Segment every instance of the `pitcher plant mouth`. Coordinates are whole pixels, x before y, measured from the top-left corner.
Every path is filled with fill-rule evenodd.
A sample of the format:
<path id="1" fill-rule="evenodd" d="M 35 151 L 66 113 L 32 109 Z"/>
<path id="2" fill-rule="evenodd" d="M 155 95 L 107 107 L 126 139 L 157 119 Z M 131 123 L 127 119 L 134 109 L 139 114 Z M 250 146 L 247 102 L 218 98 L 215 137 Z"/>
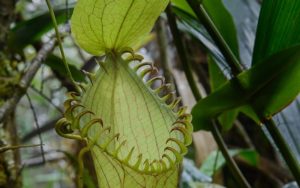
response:
<path id="1" fill-rule="evenodd" d="M 191 123 L 191 115 L 186 112 L 186 107 L 179 107 L 180 99 L 175 97 L 175 92 L 170 91 L 170 85 L 166 83 L 163 77 L 158 75 L 158 72 L 152 63 L 143 61 L 143 56 L 136 54 L 130 48 L 126 48 L 119 53 L 111 52 L 107 54 L 105 62 L 99 62 L 100 68 L 96 74 L 85 72 L 90 81 L 87 85 L 79 84 L 82 91 L 80 93 L 72 92 L 68 92 L 68 98 L 64 104 L 65 110 L 64 117 L 57 122 L 56 126 L 56 130 L 59 135 L 67 138 L 81 140 L 86 142 L 88 150 L 95 154 L 95 150 L 99 150 L 117 162 L 141 174 L 152 175 L 156 175 L 165 173 L 171 170 L 177 169 L 187 151 L 187 146 L 193 141 L 191 136 L 193 129 Z M 128 109 L 124 110 L 122 101 L 128 105 Z M 144 101 L 145 105 L 134 103 L 135 101 Z M 114 103 L 121 103 L 120 110 L 116 109 L 118 106 Z M 108 92 L 112 90 L 111 94 L 104 94 Z M 147 122 L 151 118 L 152 123 Z M 93 155 L 95 159 L 98 155 Z M 126 129 L 132 129 L 128 132 Z M 143 95 L 142 99 L 138 98 Z M 103 88 L 107 88 L 106 92 Z M 131 89 L 131 92 L 126 92 Z"/>

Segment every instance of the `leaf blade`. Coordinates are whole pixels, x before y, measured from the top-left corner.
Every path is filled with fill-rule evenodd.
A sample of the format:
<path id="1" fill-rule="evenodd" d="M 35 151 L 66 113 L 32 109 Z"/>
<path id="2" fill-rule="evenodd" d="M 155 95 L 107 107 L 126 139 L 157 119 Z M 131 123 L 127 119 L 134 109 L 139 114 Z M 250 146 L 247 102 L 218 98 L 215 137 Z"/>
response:
<path id="1" fill-rule="evenodd" d="M 299 25 L 300 21 L 300 16 L 299 12 L 300 8 L 300 1 L 296 0 L 283 1 L 279 0 L 273 0 L 269 1 L 263 1 L 262 7 L 260 15 L 259 20 L 257 31 L 252 64 L 254 65 L 261 62 L 266 58 L 271 55 L 282 50 L 296 45 L 300 43 L 300 29 Z"/>
<path id="2" fill-rule="evenodd" d="M 71 21 L 71 26 L 73 35 L 78 44 L 86 51 L 94 55 L 100 55 L 108 51 L 119 51 L 123 48 L 128 47 L 132 48 L 150 32 L 156 20 L 160 14 L 168 4 L 168 0 L 133 1 L 131 0 L 113 1 L 107 2 L 103 0 L 96 1 L 94 0 L 79 0 L 75 8 Z"/>

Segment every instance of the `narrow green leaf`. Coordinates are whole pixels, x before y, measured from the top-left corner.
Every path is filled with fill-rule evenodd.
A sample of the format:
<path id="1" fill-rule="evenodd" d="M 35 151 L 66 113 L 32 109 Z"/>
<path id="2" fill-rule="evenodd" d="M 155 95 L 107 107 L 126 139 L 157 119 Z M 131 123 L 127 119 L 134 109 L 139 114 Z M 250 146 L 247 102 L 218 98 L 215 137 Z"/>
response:
<path id="1" fill-rule="evenodd" d="M 258 166 L 259 164 L 259 154 L 256 152 L 252 150 L 243 150 L 239 153 L 238 157 L 239 157 L 244 160 L 249 164 L 253 166 Z"/>
<path id="2" fill-rule="evenodd" d="M 209 119 L 217 116 L 225 111 L 249 104 L 256 110 L 260 112 L 259 117 L 268 117 L 278 112 L 279 111 L 295 99 L 299 93 L 300 89 L 300 45 L 295 47 L 282 51 L 272 56 L 262 63 L 256 65 L 249 70 L 244 72 L 234 79 L 228 82 L 205 99 L 199 101 L 193 109 L 192 111 L 193 117 L 193 123 L 196 130 L 203 129 L 209 129 Z M 283 67 L 282 62 L 286 62 Z"/>
<path id="3" fill-rule="evenodd" d="M 250 105 L 246 105 L 241 107 L 240 106 L 239 111 L 244 114 L 250 118 L 258 124 L 262 124 L 261 123 L 260 119 L 254 110 Z"/>
<path id="4" fill-rule="evenodd" d="M 50 17 L 49 12 L 42 14 L 31 19 L 19 23 L 10 31 L 9 36 L 8 44 L 10 49 L 16 51 L 20 51 L 25 47 L 30 44 L 32 44 L 40 40 L 42 36 L 53 28 L 53 24 Z M 56 17 L 58 24 L 59 24 L 63 23 L 67 21 L 66 12 L 67 11 L 71 11 L 72 13 L 72 8 L 68 9 L 63 9 L 55 10 Z"/>
<path id="5" fill-rule="evenodd" d="M 295 45 L 300 44 L 300 29 L 299 25 L 300 21 L 300 0 L 267 0 L 263 1 L 257 31 L 254 51 L 253 58 L 253 65 L 258 63 L 275 53 L 288 48 Z"/>
<path id="6" fill-rule="evenodd" d="M 221 0 L 203 0 L 202 3 L 203 6 L 216 26 L 235 55 L 239 58 L 239 49 L 238 45 L 237 34 L 234 22 L 232 17 L 228 11 L 223 4 Z M 195 19 L 196 21 L 196 17 L 193 11 L 187 3 L 186 0 L 172 0 L 173 5 L 179 9 L 187 13 L 192 16 L 191 19 Z M 176 15 L 176 10 L 175 13 Z"/>
<path id="7" fill-rule="evenodd" d="M 167 5 L 169 1 L 167 0 L 156 0 L 140 1 L 124 0 L 120 1 L 90 0 L 79 0 L 75 7 L 71 22 L 72 32 L 76 40 L 81 47 L 88 52 L 95 55 L 100 55 L 108 51 L 119 51 L 126 47 L 130 47 L 132 48 L 142 40 L 149 33 L 158 17 Z"/>
<path id="8" fill-rule="evenodd" d="M 226 83 L 227 79 L 224 74 L 219 67 L 212 57 L 209 57 L 208 60 L 209 67 L 210 83 L 212 92 L 214 91 L 225 83 Z M 232 128 L 234 122 L 237 117 L 238 113 L 238 110 L 236 109 L 232 110 L 230 110 L 222 113 L 218 118 L 219 121 L 225 130 L 228 130 Z"/>
<path id="9" fill-rule="evenodd" d="M 212 92 L 216 90 L 221 86 L 227 82 L 227 79 L 224 74 L 219 67 L 213 58 L 209 56 L 208 60 L 209 72 L 210 80 L 210 84 Z"/>
<path id="10" fill-rule="evenodd" d="M 67 79 L 66 71 L 65 67 L 61 65 L 63 65 L 62 59 L 59 57 L 54 55 L 50 55 L 46 58 L 45 63 L 45 64 L 49 66 L 52 69 L 56 71 L 61 75 L 66 77 Z M 72 74 L 75 80 L 75 81 L 80 82 L 85 82 L 85 78 L 84 74 L 73 65 L 69 64 L 69 67 Z"/>

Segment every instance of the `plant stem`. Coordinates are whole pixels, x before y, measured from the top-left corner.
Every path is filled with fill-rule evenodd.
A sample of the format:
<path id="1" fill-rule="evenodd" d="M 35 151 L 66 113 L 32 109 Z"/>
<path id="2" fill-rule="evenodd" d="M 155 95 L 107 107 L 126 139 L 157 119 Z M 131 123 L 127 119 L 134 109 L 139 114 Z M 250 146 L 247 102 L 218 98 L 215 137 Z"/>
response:
<path id="1" fill-rule="evenodd" d="M 156 25 L 157 41 L 160 54 L 160 63 L 162 68 L 164 72 L 164 76 L 167 83 L 174 83 L 172 73 L 169 67 L 168 54 L 167 48 L 168 44 L 167 38 L 166 35 L 166 27 L 163 19 L 161 18 L 159 18 Z"/>
<path id="2" fill-rule="evenodd" d="M 232 73 L 235 77 L 243 71 L 238 60 L 231 50 L 222 36 L 213 22 L 210 18 L 203 6 L 194 0 L 186 0 L 195 13 L 200 22 L 202 23 L 213 39 L 222 53 L 231 69 Z M 277 128 L 273 120 L 264 118 L 262 121 L 266 124 L 268 130 L 280 151 L 283 157 L 295 178 L 300 187 L 300 170 L 299 165 L 295 159 L 290 149 L 287 145 L 283 137 L 280 132 Z M 261 114 L 256 109 L 256 114 Z"/>
<path id="3" fill-rule="evenodd" d="M 78 86 L 72 76 L 72 74 L 69 68 L 68 64 L 66 60 L 65 55 L 62 44 L 62 42 L 58 29 L 58 27 L 54 11 L 49 0 L 46 0 L 47 5 L 50 13 L 51 18 L 53 23 L 56 36 L 60 51 L 61 52 L 62 60 L 64 64 L 67 74 L 68 77 L 74 85 L 77 91 L 79 92 L 80 90 Z"/>
<path id="4" fill-rule="evenodd" d="M 201 99 L 202 97 L 197 87 L 189 65 L 189 61 L 188 60 L 186 51 L 184 49 L 183 44 L 179 30 L 177 26 L 176 20 L 174 14 L 172 13 L 170 5 L 169 5 L 166 10 L 167 15 L 170 27 L 173 37 L 174 42 L 184 69 L 185 74 L 187 78 L 192 91 L 194 97 L 197 101 Z M 222 153 L 225 158 L 228 165 L 233 175 L 239 184 L 242 188 L 250 188 L 250 185 L 242 174 L 235 162 L 231 157 L 228 151 L 224 141 L 221 135 L 218 127 L 214 125 L 212 128 L 213 135 Z M 214 120 L 213 120 L 212 124 L 215 124 Z"/>
<path id="5" fill-rule="evenodd" d="M 170 5 L 169 5 L 166 10 L 166 15 L 167 13 L 168 20 L 172 35 L 173 35 L 173 39 L 179 55 L 180 61 L 181 59 L 183 69 L 190 87 L 194 96 L 196 100 L 200 100 L 202 98 L 200 93 L 198 89 L 192 73 L 187 55 L 183 43 L 181 39 L 181 36 L 177 26 L 176 19 L 173 13 L 172 13 Z"/>
<path id="6" fill-rule="evenodd" d="M 241 187 L 245 188 L 249 188 L 251 187 L 241 172 L 237 165 L 233 159 L 230 155 L 227 148 L 225 143 L 219 130 L 218 122 L 214 120 L 212 120 L 212 127 L 211 131 L 226 161 L 233 175 L 240 186 Z"/>
<path id="7" fill-rule="evenodd" d="M 278 129 L 274 121 L 272 119 L 270 120 L 263 120 L 263 122 L 271 135 L 276 145 L 279 149 L 286 163 L 290 169 L 295 178 L 295 180 L 299 186 L 300 184 L 300 169 L 298 161 L 292 153 L 289 147 L 285 141 L 282 135 Z"/>
<path id="8" fill-rule="evenodd" d="M 199 4 L 196 0 L 187 0 L 188 3 L 195 13 L 200 22 L 202 23 L 220 50 L 228 63 L 231 69 L 232 74 L 235 76 L 242 72 L 243 71 L 239 62 L 239 61 L 233 53 L 232 51 L 219 31 L 204 8 L 203 5 Z"/>

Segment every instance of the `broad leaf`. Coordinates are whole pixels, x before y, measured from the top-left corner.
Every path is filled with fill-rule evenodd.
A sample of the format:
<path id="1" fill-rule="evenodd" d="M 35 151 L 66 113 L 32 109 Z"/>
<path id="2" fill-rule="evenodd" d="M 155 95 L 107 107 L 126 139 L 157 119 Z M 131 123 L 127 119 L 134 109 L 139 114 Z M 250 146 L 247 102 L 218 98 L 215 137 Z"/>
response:
<path id="1" fill-rule="evenodd" d="M 269 58 L 262 63 L 258 64 L 247 71 L 241 74 L 235 79 L 228 82 L 205 99 L 199 101 L 192 111 L 193 117 L 193 123 L 196 129 L 209 129 L 209 119 L 217 117 L 222 112 L 246 105 L 252 106 L 256 111 L 260 112 L 259 117 L 268 117 L 276 113 L 286 106 L 288 103 L 292 102 L 299 93 L 300 89 L 300 46 L 297 46 L 278 53 Z M 283 67 L 282 62 L 286 62 Z"/>
<path id="2" fill-rule="evenodd" d="M 8 43 L 11 50 L 20 51 L 25 47 L 30 44 L 34 44 L 35 42 L 39 41 L 44 34 L 52 29 L 53 29 L 53 24 L 50 17 L 49 13 L 45 13 L 28 20 L 19 23 L 13 28 L 12 29 L 9 34 L 9 39 Z M 72 11 L 73 9 L 71 8 L 69 9 L 63 9 L 55 10 L 56 20 L 57 18 L 57 23 L 60 24 L 65 22 L 69 19 L 66 16 L 66 11 Z"/>
<path id="3" fill-rule="evenodd" d="M 88 52 L 95 55 L 101 55 L 108 51 L 119 51 L 125 47 L 129 47 L 133 48 L 137 44 L 149 33 L 158 17 L 167 5 L 169 1 L 167 0 L 153 0 L 143 1 L 123 0 L 113 1 L 97 0 L 99 1 L 91 0 L 79 0 L 74 10 L 71 22 L 72 31 L 75 39 L 82 48 Z"/>
<path id="4" fill-rule="evenodd" d="M 267 0 L 263 2 L 262 7 L 260 15 L 259 20 L 257 31 L 254 51 L 253 58 L 253 65 L 259 63 L 263 63 L 263 60 L 275 53 L 293 46 L 300 44 L 300 29 L 299 25 L 300 21 L 300 0 L 291 0 L 287 1 L 279 0 Z"/>
<path id="5" fill-rule="evenodd" d="M 214 60 L 210 57 L 208 58 L 209 68 L 209 72 L 211 89 L 212 93 L 214 91 L 221 86 L 227 81 L 227 79 L 224 75 L 224 74 Z M 237 117 L 239 111 L 236 109 L 228 111 L 227 111 L 221 114 L 218 118 L 219 121 L 224 129 L 227 130 L 231 129 L 235 120 Z"/>

